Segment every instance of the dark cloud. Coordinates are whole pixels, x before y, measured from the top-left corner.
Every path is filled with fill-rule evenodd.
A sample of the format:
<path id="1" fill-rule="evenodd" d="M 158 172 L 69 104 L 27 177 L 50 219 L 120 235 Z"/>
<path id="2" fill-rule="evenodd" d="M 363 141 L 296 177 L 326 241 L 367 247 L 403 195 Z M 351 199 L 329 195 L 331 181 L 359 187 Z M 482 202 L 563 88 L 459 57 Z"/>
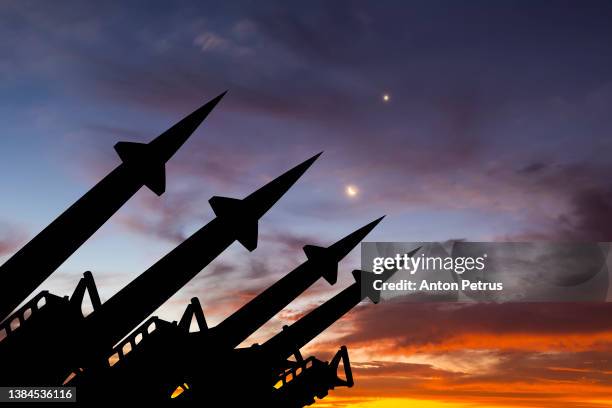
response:
<path id="1" fill-rule="evenodd" d="M 547 164 L 542 162 L 536 162 L 526 165 L 518 170 L 518 173 L 530 175 L 529 174 L 537 173 L 543 170 L 547 167 Z"/>
<path id="2" fill-rule="evenodd" d="M 567 230 L 569 237 L 578 240 L 589 240 L 603 242 L 612 241 L 612 186 L 606 190 L 589 189 L 583 190 L 579 190 L 572 196 L 571 203 L 573 207 L 572 211 L 568 214 L 563 215 L 560 219 L 561 226 Z"/>
<path id="3" fill-rule="evenodd" d="M 541 167 L 534 171 L 520 172 L 527 177 L 521 180 L 525 185 L 545 191 L 549 194 L 557 198 L 562 205 L 562 209 L 558 208 L 551 213 L 546 214 L 547 208 L 541 208 L 542 213 L 532 212 L 533 225 L 527 227 L 524 233 L 506 237 L 507 240 L 518 239 L 527 240 L 531 239 L 542 240 L 584 241 L 605 242 L 612 240 L 612 186 L 607 179 L 607 175 L 610 169 L 606 166 L 581 164 L 581 165 L 562 166 L 558 165 Z"/>
<path id="4" fill-rule="evenodd" d="M 612 321 L 608 318 L 612 310 L 612 303 L 555 303 L 469 304 L 417 303 L 395 302 L 391 301 L 374 306 L 369 305 L 355 309 L 352 313 L 351 322 L 355 327 L 353 332 L 342 340 L 351 343 L 391 340 L 398 346 L 418 349 L 430 345 L 434 347 L 451 344 L 464 335 L 482 336 L 483 343 L 495 336 L 529 334 L 535 336 L 546 335 L 559 337 L 575 334 L 587 336 L 599 333 L 612 333 Z M 523 347 L 517 340 L 517 347 Z M 491 347 L 495 348 L 496 344 L 492 342 Z"/>

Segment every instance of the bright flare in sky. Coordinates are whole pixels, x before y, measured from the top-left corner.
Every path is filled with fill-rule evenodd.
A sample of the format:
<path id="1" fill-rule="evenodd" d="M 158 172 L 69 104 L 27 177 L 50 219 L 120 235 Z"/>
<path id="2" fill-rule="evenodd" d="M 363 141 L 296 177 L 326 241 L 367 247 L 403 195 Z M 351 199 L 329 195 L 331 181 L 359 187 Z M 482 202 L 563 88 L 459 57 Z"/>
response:
<path id="1" fill-rule="evenodd" d="M 384 96 L 382 97 L 384 102 L 389 102 L 390 98 L 390 95 L 386 93 L 382 95 Z"/>
<path id="2" fill-rule="evenodd" d="M 348 197 L 356 197 L 359 192 L 359 190 L 353 185 L 348 185 L 347 187 L 346 185 L 345 191 Z"/>

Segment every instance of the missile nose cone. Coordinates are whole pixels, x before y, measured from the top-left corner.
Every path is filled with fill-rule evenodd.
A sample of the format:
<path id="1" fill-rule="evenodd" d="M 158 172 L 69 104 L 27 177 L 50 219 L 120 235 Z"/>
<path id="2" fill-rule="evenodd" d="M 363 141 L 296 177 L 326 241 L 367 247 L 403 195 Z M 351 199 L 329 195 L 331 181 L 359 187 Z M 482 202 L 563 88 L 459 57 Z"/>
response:
<path id="1" fill-rule="evenodd" d="M 330 246 L 329 249 L 338 262 L 341 260 L 367 236 L 378 224 L 385 216 L 382 216 L 348 235 Z"/>
<path id="2" fill-rule="evenodd" d="M 202 120 L 206 118 L 206 117 L 216 106 L 226 94 L 227 94 L 228 90 L 226 90 L 211 100 L 201 107 L 197 109 L 194 113 L 198 112 L 200 114 L 200 110 L 203 116 Z"/>
<path id="3" fill-rule="evenodd" d="M 154 151 L 164 162 L 169 160 L 206 118 L 228 91 L 227 90 L 222 93 L 197 109 L 150 142 L 149 145 Z"/>
<path id="4" fill-rule="evenodd" d="M 322 151 L 308 159 L 300 164 L 289 170 L 276 179 L 279 180 L 283 177 L 286 182 L 290 182 L 291 184 L 295 183 L 321 155 L 323 153 Z"/>
<path id="5" fill-rule="evenodd" d="M 212 111 L 225 95 L 228 91 L 226 90 L 217 96 L 194 111 L 179 122 L 171 129 L 179 125 L 183 125 L 183 130 L 190 134 L 204 121 L 211 111 Z"/>
<path id="6" fill-rule="evenodd" d="M 309 159 L 294 167 L 268 183 L 256 191 L 245 198 L 244 201 L 250 205 L 257 218 L 261 217 L 264 213 L 272 207 L 307 170 L 317 159 L 323 152 L 320 152 Z"/>
<path id="7" fill-rule="evenodd" d="M 269 184 L 271 184 L 276 181 L 283 183 L 295 183 L 322 154 L 323 150 L 315 155 L 282 174 L 282 175 Z M 288 185 L 287 189 L 288 188 L 292 185 Z"/>

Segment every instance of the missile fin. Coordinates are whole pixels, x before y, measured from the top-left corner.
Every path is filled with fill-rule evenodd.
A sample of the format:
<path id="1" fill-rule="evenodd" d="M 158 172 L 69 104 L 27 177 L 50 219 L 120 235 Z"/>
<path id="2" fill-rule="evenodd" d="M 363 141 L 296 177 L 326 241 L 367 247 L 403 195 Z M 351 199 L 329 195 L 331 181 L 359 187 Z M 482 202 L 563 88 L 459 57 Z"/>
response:
<path id="1" fill-rule="evenodd" d="M 214 196 L 209 199 L 209 203 L 214 212 L 216 216 L 221 217 L 227 215 L 237 216 L 241 214 L 239 210 L 242 204 L 242 200 L 233 198 L 218 196 Z"/>
<path id="2" fill-rule="evenodd" d="M 237 241 L 244 246 L 247 250 L 251 252 L 257 248 L 258 238 L 258 222 L 256 221 L 247 225 L 243 225 L 238 233 Z"/>
<path id="3" fill-rule="evenodd" d="M 114 148 L 117 153 L 122 161 L 126 163 L 134 161 L 139 157 L 144 156 L 147 144 L 143 143 L 133 142 L 119 142 L 115 144 Z"/>
<path id="4" fill-rule="evenodd" d="M 338 268 L 338 264 L 331 254 L 329 249 L 313 245 L 305 245 L 303 249 L 309 261 L 317 264 L 317 267 L 321 269 L 321 274 L 326 281 L 330 284 L 335 284 L 337 280 Z"/>
<path id="5" fill-rule="evenodd" d="M 371 272 L 360 270 L 353 270 L 352 272 L 353 276 L 358 284 L 360 285 L 362 293 L 362 299 L 364 294 L 368 298 L 375 304 L 379 303 L 380 299 L 380 291 L 375 290 L 373 287 L 373 282 L 378 279 L 380 279 L 380 276 Z"/>
<path id="6" fill-rule="evenodd" d="M 258 234 L 258 220 L 248 216 L 245 211 L 248 209 L 243 200 L 219 196 L 214 196 L 208 201 L 217 217 L 225 217 L 233 223 L 235 223 L 236 238 L 247 250 L 252 251 L 257 248 Z"/>
<path id="7" fill-rule="evenodd" d="M 165 176 L 165 166 L 162 164 L 161 166 L 152 168 L 151 172 L 144 181 L 145 186 L 147 187 L 157 195 L 160 196 L 165 192 L 166 177 Z"/>
<path id="8" fill-rule="evenodd" d="M 326 248 L 321 247 L 314 245 L 304 245 L 303 249 L 306 255 L 309 260 L 314 260 L 325 255 L 326 251 Z"/>
<path id="9" fill-rule="evenodd" d="M 159 160 L 152 154 L 152 150 L 149 144 L 130 142 L 117 142 L 114 147 L 121 160 L 131 171 L 137 177 L 141 178 L 142 183 L 159 196 L 165 192 L 165 167 L 164 162 Z"/>

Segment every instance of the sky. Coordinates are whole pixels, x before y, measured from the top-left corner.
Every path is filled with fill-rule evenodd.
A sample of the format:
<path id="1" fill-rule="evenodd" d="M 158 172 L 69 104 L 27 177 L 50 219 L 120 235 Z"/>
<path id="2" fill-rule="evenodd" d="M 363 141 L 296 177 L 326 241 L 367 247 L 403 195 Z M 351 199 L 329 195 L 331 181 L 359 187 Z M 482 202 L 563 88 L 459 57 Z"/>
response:
<path id="1" fill-rule="evenodd" d="M 441 241 L 451 239 L 478 241 L 612 241 L 612 194 L 610 150 L 612 146 L 612 3 L 604 1 L 317 1 L 305 2 L 107 1 L 5 1 L 0 3 L 0 187 L 0 261 L 5 260 L 119 163 L 112 147 L 117 141 L 149 141 L 194 109 L 225 90 L 230 91 L 205 122 L 167 166 L 167 192 L 160 198 L 144 188 L 40 287 L 61 295 L 71 293 L 83 271 L 92 270 L 104 301 L 214 216 L 206 200 L 215 194 L 241 198 L 285 170 L 321 151 L 325 152 L 299 182 L 261 219 L 259 248 L 251 254 L 236 243 L 156 312 L 164 318 L 177 321 L 192 296 L 198 296 L 211 326 L 306 259 L 300 248 L 306 244 L 328 245 L 381 215 L 388 215 L 368 237 L 367 241 Z M 360 305 L 311 344 L 306 351 L 328 358 L 342 343 L 348 346 L 357 384 L 350 390 L 335 390 L 318 406 L 351 407 L 612 407 L 612 308 L 607 304 L 450 305 L 390 303 Z M 333 287 L 319 281 L 244 344 L 261 341 L 350 283 L 350 270 L 359 266 L 357 249 L 341 265 L 339 282 Z"/>

